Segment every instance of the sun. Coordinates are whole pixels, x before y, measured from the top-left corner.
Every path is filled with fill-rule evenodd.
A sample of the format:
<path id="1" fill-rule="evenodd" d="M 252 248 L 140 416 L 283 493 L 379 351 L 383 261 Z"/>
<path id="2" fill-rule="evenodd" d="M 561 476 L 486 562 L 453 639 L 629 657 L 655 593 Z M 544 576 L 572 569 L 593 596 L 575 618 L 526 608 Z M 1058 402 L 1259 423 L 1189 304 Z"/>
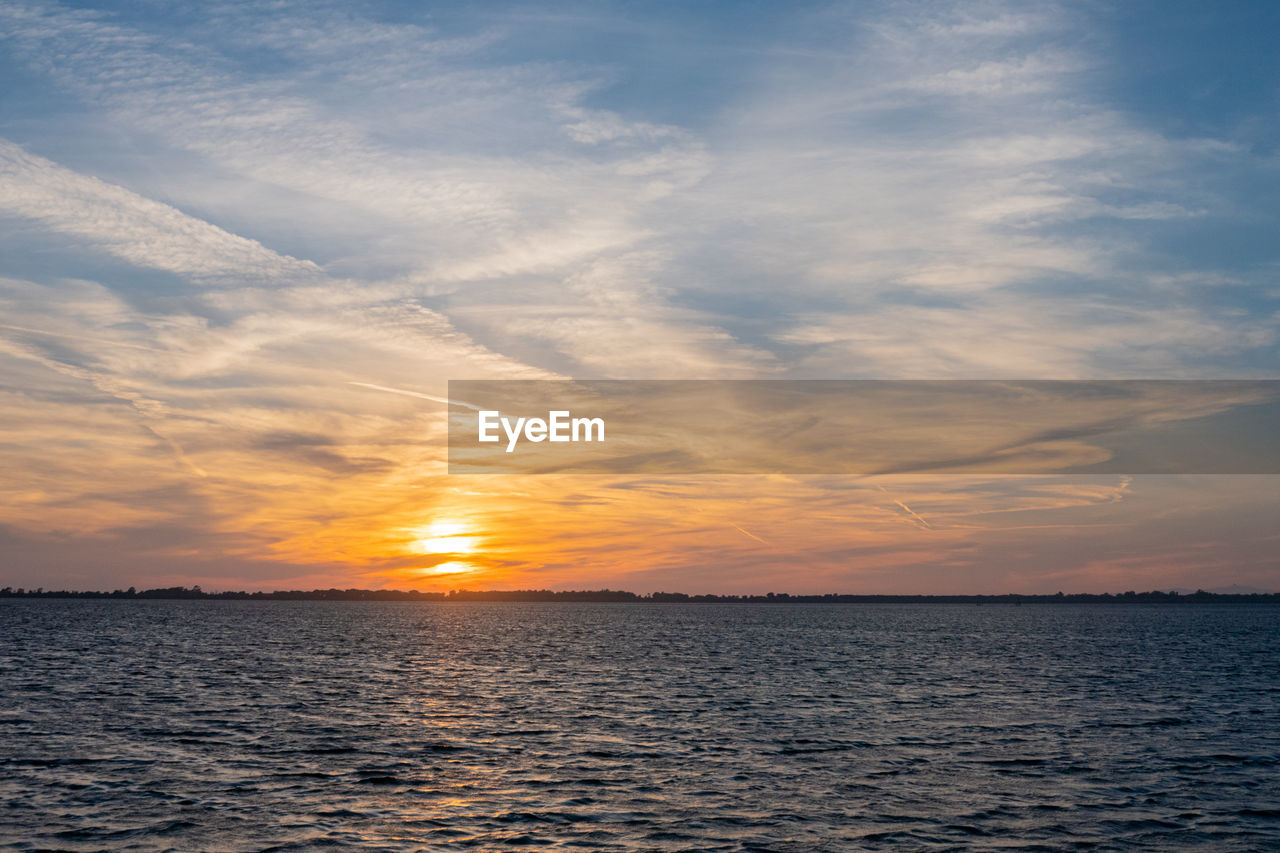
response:
<path id="1" fill-rule="evenodd" d="M 441 575 L 462 574 L 477 571 L 478 567 L 465 562 L 453 561 L 437 564 L 439 565 L 419 570 L 423 575 Z"/>
<path id="2" fill-rule="evenodd" d="M 473 535 L 473 528 L 465 522 L 443 519 L 434 521 L 422 527 L 413 529 L 409 532 L 413 537 L 408 547 L 417 554 L 472 554 L 477 551 L 482 541 L 481 537 Z"/>

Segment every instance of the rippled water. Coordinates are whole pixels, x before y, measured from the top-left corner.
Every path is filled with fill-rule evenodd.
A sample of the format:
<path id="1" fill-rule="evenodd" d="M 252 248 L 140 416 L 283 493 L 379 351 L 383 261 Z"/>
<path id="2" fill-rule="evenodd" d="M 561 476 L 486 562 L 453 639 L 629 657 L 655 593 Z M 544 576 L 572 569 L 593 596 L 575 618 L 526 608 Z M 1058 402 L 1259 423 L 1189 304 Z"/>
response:
<path id="1" fill-rule="evenodd" d="M 0 600 L 0 842 L 5 849 L 238 851 L 327 848 L 373 850 L 643 850 L 1280 849 L 1280 608 L 1262 606 L 638 605 Z"/>

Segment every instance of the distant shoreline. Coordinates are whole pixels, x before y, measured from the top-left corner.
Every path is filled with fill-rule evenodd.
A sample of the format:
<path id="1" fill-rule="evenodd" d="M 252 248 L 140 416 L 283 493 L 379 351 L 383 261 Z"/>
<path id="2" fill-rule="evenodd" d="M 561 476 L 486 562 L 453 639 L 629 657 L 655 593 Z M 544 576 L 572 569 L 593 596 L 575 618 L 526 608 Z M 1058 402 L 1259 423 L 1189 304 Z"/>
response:
<path id="1" fill-rule="evenodd" d="M 834 604 L 909 603 L 999 605 L 1094 603 L 1123 604 L 1195 604 L 1199 603 L 1280 604 L 1280 593 L 1215 593 L 1199 590 L 1193 593 L 1153 591 L 1116 593 L 961 595 L 900 595 L 834 594 L 696 595 L 658 591 L 644 595 L 621 590 L 569 591 L 537 590 L 454 590 L 447 593 L 406 590 L 377 590 L 351 589 L 206 592 L 197 586 L 137 590 L 91 591 L 0 588 L 0 598 L 155 600 L 346 601 L 453 602 L 578 602 L 660 604 L 676 603 L 741 604 Z"/>

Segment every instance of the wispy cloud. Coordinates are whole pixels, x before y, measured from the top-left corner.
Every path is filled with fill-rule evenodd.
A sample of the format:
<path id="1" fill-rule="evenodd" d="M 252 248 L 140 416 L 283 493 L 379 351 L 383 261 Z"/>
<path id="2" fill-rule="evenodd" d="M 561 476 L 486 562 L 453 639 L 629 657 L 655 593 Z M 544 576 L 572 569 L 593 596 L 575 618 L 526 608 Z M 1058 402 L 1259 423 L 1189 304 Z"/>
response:
<path id="1" fill-rule="evenodd" d="M 1126 571 L 1128 540 L 1107 540 L 1112 560 L 1051 547 L 1061 523 L 1102 524 L 1100 507 L 1176 513 L 1158 502 L 1116 501 L 1116 484 L 1053 486 L 986 480 L 895 487 L 893 509 L 872 486 L 765 479 L 748 484 L 555 479 L 464 488 L 441 474 L 446 379 L 582 377 L 1158 377 L 1275 375 L 1278 256 L 1264 245 L 1277 222 L 1267 106 L 1235 123 L 1157 121 L 1112 94 L 1136 71 L 1114 60 L 1103 15 L 1084 5 L 983 2 L 799 5 L 778 16 L 783 26 L 725 28 L 709 6 L 698 37 L 656 7 L 610 7 L 555 17 L 555 41 L 538 11 L 399 15 L 321 3 L 88 9 L 55 3 L 0 4 L 0 50 L 22 81 L 0 130 L 0 275 L 6 485 L 0 489 L 0 520 L 31 565 L 81 565 L 101 540 L 166 578 L 166 560 L 196 561 L 191 578 L 334 578 L 434 566 L 405 552 L 406 533 L 438 514 L 519 518 L 525 541 L 497 535 L 472 577 L 628 577 L 673 586 L 702 565 L 711 585 L 773 583 L 787 554 L 813 565 L 813 585 L 864 577 L 887 588 L 906 566 L 922 566 L 921 583 L 988 560 L 991 584 L 1001 579 L 996 543 L 1085 578 Z M 1181 499 L 1186 491 L 1140 480 L 1124 488 Z M 577 530 L 564 507 L 590 504 L 593 521 Z M 626 51 L 602 46 L 609 32 L 627 33 Z M 734 530 L 767 530 L 768 550 Z M 1261 525 L 1265 502 L 1234 516 Z M 901 523 L 905 506 L 934 529 Z"/>

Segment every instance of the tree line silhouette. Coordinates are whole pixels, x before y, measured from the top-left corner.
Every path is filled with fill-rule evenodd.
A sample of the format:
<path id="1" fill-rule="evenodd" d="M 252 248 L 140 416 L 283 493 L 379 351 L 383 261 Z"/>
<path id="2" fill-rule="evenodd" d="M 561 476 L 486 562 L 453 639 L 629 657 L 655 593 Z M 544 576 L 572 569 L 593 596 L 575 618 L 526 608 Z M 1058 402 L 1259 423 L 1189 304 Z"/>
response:
<path id="1" fill-rule="evenodd" d="M 789 603 L 948 603 L 956 604 L 1133 603 L 1280 603 L 1280 593 L 1213 593 L 1202 590 L 1184 594 L 1174 591 L 1160 591 L 1112 593 L 965 595 L 796 594 L 776 593 L 741 595 L 688 594 L 677 592 L 657 592 L 642 594 L 619 590 L 453 590 L 447 593 L 410 590 L 337 589 L 205 592 L 198 585 L 188 588 L 180 586 L 140 590 L 130 587 L 126 590 L 100 591 L 54 590 L 5 587 L 0 590 L 0 598 L 166 599 L 221 600 L 382 601 L 515 602 L 712 603 L 784 604 Z"/>

